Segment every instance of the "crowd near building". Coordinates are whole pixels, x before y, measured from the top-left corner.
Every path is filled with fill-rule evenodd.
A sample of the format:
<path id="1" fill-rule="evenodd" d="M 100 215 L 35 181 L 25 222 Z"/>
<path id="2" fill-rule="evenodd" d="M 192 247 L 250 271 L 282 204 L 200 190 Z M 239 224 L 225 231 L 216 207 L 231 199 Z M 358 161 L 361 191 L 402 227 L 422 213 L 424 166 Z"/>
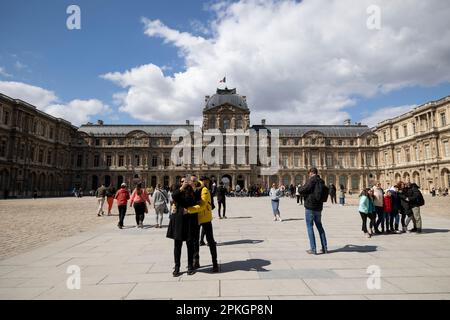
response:
<path id="1" fill-rule="evenodd" d="M 77 127 L 65 120 L 48 115 L 29 103 L 0 94 L 0 197 L 29 197 L 37 192 L 41 196 L 58 196 L 69 195 L 74 188 L 89 192 L 101 185 L 118 187 L 123 183 L 130 185 L 140 182 L 146 187 L 167 186 L 177 183 L 186 172 L 193 172 L 200 176 L 206 175 L 217 181 L 223 181 L 233 189 L 237 184 L 243 189 L 248 189 L 252 186 L 269 186 L 273 183 L 286 185 L 306 183 L 308 167 L 317 167 L 327 184 L 343 185 L 347 190 L 356 193 L 378 181 L 384 186 L 390 186 L 401 180 L 415 182 L 426 192 L 436 189 L 449 187 L 450 173 L 450 96 L 417 107 L 405 114 L 382 122 L 372 129 L 361 123 L 352 124 L 349 119 L 342 125 L 277 125 L 265 120 L 255 126 L 250 123 L 250 110 L 245 96 L 239 95 L 235 89 L 218 89 L 214 95 L 205 97 L 202 126 L 197 127 L 188 121 L 184 124 L 150 125 L 109 125 L 100 120 Z M 261 175 L 261 164 L 176 164 L 171 161 L 172 148 L 179 142 L 170 139 L 175 129 L 184 129 L 192 133 L 198 130 L 218 129 L 223 132 L 230 129 L 259 131 L 266 128 L 269 133 L 278 128 L 279 136 L 279 171 L 271 176 Z M 248 138 L 245 143 L 248 157 Z"/>

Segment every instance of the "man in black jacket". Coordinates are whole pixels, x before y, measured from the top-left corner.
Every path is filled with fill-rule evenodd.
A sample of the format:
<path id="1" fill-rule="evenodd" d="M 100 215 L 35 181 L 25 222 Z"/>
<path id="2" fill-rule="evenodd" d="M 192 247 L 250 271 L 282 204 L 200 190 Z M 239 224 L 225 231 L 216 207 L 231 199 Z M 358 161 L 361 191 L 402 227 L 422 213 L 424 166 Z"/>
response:
<path id="1" fill-rule="evenodd" d="M 409 204 L 409 206 L 412 212 L 412 218 L 414 223 L 415 221 L 414 227 L 415 228 L 409 231 L 413 232 L 422 233 L 422 221 L 420 212 L 420 208 L 424 203 L 423 196 L 417 184 L 413 183 L 412 183 L 408 185 L 408 188 L 407 197 Z"/>
<path id="2" fill-rule="evenodd" d="M 226 218 L 226 195 L 227 191 L 225 187 L 223 182 L 221 181 L 217 190 L 217 194 L 218 210 L 219 218 L 222 219 L 221 213 L 221 209 L 223 206 L 223 218 L 227 219 Z"/>
<path id="3" fill-rule="evenodd" d="M 310 178 L 306 184 L 299 189 L 300 194 L 304 196 L 305 200 L 304 204 L 305 208 L 305 218 L 311 249 L 306 252 L 310 254 L 317 254 L 316 248 L 316 244 L 313 226 L 315 224 L 319 232 L 322 248 L 322 253 L 324 254 L 328 253 L 327 246 L 327 242 L 325 232 L 321 222 L 321 215 L 323 208 L 323 203 L 321 197 L 322 193 L 322 189 L 325 184 L 318 174 L 317 168 L 312 168 L 308 170 L 308 172 Z"/>

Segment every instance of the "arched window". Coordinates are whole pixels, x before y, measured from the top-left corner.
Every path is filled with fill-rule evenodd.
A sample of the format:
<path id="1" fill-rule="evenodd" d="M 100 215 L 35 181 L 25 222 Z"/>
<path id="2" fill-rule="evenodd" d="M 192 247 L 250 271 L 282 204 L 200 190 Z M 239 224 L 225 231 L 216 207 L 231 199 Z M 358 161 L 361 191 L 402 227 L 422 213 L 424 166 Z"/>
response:
<path id="1" fill-rule="evenodd" d="M 230 119 L 226 118 L 224 118 L 223 123 L 223 129 L 225 130 L 230 129 Z"/>

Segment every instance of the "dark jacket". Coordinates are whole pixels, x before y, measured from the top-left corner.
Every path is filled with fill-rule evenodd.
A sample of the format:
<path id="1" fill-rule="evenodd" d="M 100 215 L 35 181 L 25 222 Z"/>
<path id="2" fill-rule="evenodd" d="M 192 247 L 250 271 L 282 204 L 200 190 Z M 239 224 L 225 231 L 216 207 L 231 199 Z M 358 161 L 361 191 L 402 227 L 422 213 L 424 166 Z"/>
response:
<path id="1" fill-rule="evenodd" d="M 196 238 L 198 226 L 198 213 L 190 214 L 184 214 L 184 210 L 195 205 L 196 203 L 194 193 L 192 189 L 187 189 L 181 192 L 178 187 L 172 194 L 172 199 L 176 206 L 176 212 L 170 215 L 170 219 L 166 237 L 171 239 L 184 241 L 193 240 Z"/>
<path id="2" fill-rule="evenodd" d="M 335 185 L 333 183 L 329 188 L 329 194 L 332 196 L 336 196 L 337 190 Z"/>
<path id="3" fill-rule="evenodd" d="M 420 190 L 419 189 L 418 185 L 414 183 L 413 182 L 408 190 L 407 195 L 409 202 L 410 209 L 421 206 L 419 204 L 421 198 L 423 197 Z"/>
<path id="4" fill-rule="evenodd" d="M 400 200 L 400 212 L 403 214 L 411 215 L 409 214 L 411 214 L 410 209 L 411 209 L 410 206 L 408 199 L 409 190 L 408 188 L 404 188 L 404 189 L 398 192 L 398 196 Z"/>
<path id="5" fill-rule="evenodd" d="M 392 208 L 391 214 L 393 215 L 397 215 L 400 209 L 401 205 L 400 199 L 397 192 L 393 190 L 388 190 L 391 192 Z"/>
<path id="6" fill-rule="evenodd" d="M 320 196 L 318 201 L 316 196 L 315 193 L 316 184 L 318 183 L 322 180 L 319 175 L 314 175 L 316 176 L 311 177 L 306 184 L 299 189 L 300 194 L 304 196 L 305 198 L 304 204 L 305 208 L 310 210 L 317 211 L 322 211 L 323 209 L 323 203 L 320 199 Z"/>
<path id="7" fill-rule="evenodd" d="M 224 202 L 226 198 L 226 195 L 227 191 L 225 187 L 223 186 L 219 186 L 217 190 L 217 200 L 221 202 Z"/>

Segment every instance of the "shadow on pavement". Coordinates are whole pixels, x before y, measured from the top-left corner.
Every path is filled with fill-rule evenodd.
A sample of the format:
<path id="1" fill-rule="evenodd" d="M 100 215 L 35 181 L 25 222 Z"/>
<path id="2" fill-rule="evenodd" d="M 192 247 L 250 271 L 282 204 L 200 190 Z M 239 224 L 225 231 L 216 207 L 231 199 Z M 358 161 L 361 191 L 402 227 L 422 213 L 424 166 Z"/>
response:
<path id="1" fill-rule="evenodd" d="M 242 217 L 228 217 L 225 219 L 249 219 L 253 218 L 249 216 L 246 216 Z"/>
<path id="2" fill-rule="evenodd" d="M 282 222 L 296 221 L 300 221 L 305 219 L 303 218 L 290 218 L 288 219 L 283 219 Z"/>
<path id="3" fill-rule="evenodd" d="M 229 241 L 225 242 L 217 243 L 217 246 L 236 245 L 241 244 L 256 244 L 261 243 L 264 241 L 262 240 L 256 240 L 244 239 L 246 240 L 241 240 Z"/>
<path id="4" fill-rule="evenodd" d="M 448 233 L 450 230 L 448 229 L 422 229 L 422 233 L 426 234 L 435 233 Z"/>
<path id="5" fill-rule="evenodd" d="M 344 252 L 358 252 L 362 253 L 373 252 L 377 251 L 377 246 L 367 245 L 362 246 L 354 245 L 347 245 L 343 247 L 335 250 L 330 250 L 327 252 L 331 253 Z"/>
<path id="6" fill-rule="evenodd" d="M 220 273 L 224 273 L 236 271 L 248 271 L 265 272 L 270 271 L 263 268 L 271 264 L 270 260 L 256 259 L 247 259 L 249 260 L 235 261 L 220 264 Z M 208 266 L 204 266 L 196 271 L 200 272 L 205 272 L 210 273 L 211 271 L 209 264 Z"/>

